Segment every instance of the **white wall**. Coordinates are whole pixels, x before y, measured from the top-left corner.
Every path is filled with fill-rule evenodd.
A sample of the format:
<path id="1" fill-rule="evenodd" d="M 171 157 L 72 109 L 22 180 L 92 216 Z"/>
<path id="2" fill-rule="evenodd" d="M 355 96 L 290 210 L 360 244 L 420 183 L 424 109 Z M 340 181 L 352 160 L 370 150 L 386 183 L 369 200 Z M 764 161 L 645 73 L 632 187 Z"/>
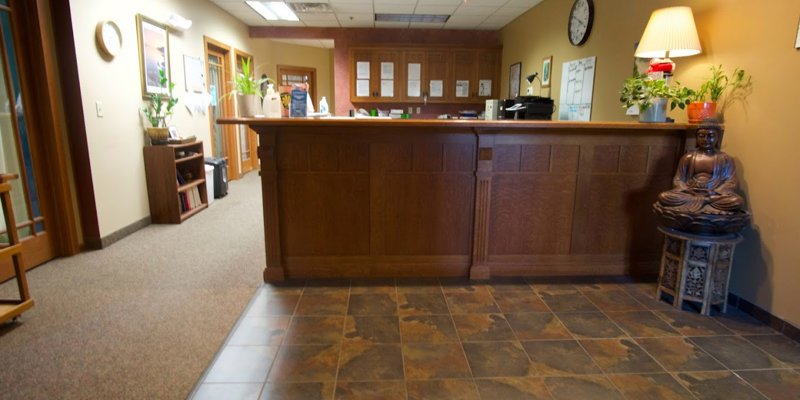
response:
<path id="1" fill-rule="evenodd" d="M 185 89 L 183 69 L 183 55 L 204 57 L 203 34 L 251 54 L 257 59 L 265 59 L 249 36 L 246 26 L 207 0 L 140 0 L 132 1 L 70 0 L 75 43 L 91 167 L 101 236 L 106 236 L 149 215 L 142 150 L 147 141 L 139 111 L 144 104 L 141 92 L 140 73 L 135 14 L 139 13 L 162 22 L 172 11 L 193 21 L 192 27 L 184 32 L 170 32 L 170 59 L 172 80 L 176 85 L 176 96 L 185 99 Z M 115 21 L 122 31 L 123 40 L 122 51 L 112 61 L 105 61 L 98 52 L 94 39 L 96 23 L 109 19 Z M 210 154 L 210 128 L 208 115 L 190 115 L 183 102 L 179 102 L 171 122 L 184 135 L 192 134 L 205 142 L 205 153 Z M 104 113 L 102 118 L 95 116 L 95 101 L 102 101 Z"/>

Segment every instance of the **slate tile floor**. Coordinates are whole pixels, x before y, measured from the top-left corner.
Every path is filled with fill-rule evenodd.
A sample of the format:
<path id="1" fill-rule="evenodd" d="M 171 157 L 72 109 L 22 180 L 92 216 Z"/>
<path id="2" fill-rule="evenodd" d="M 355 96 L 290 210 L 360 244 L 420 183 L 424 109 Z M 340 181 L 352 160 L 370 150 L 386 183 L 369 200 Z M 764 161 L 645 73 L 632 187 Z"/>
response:
<path id="1" fill-rule="evenodd" d="M 725 314 L 705 318 L 694 312 L 678 310 L 653 299 L 654 284 L 630 282 L 582 283 L 509 278 L 477 283 L 459 279 L 407 279 L 312 281 L 262 286 L 193 393 L 193 399 L 303 399 L 402 399 L 572 399 L 800 399 L 800 344 L 732 308 Z"/>

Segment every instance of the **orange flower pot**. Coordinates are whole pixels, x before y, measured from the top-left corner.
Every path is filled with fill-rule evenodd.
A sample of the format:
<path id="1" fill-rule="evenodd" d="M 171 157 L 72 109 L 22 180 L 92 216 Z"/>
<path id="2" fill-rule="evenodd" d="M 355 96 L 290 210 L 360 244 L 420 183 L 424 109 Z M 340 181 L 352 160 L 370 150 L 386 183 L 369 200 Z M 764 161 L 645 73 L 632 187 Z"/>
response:
<path id="1" fill-rule="evenodd" d="M 692 102 L 687 105 L 688 122 L 693 123 L 701 123 L 704 119 L 709 118 L 715 117 L 716 111 L 716 102 Z"/>

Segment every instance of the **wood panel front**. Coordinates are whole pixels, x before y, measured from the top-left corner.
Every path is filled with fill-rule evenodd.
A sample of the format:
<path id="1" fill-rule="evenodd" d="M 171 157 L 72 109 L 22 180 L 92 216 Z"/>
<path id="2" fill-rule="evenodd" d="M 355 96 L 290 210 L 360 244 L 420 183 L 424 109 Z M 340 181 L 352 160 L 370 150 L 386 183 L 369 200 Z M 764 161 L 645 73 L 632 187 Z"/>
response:
<path id="1" fill-rule="evenodd" d="M 277 280 L 289 277 L 469 276 L 475 278 L 505 275 L 607 275 L 656 273 L 661 239 L 651 207 L 658 193 L 669 188 L 674 168 L 693 126 L 674 124 L 586 124 L 547 122 L 436 121 L 280 120 L 230 120 L 238 123 L 247 122 L 261 135 L 262 189 L 264 200 L 267 265 L 265 280 Z"/>

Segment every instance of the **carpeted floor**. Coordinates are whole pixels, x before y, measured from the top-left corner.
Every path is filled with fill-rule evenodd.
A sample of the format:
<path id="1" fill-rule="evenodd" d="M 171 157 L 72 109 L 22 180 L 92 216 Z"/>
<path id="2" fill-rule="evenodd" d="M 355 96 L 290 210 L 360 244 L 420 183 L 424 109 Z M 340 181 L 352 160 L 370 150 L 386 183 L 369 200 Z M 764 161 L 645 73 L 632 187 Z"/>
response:
<path id="1" fill-rule="evenodd" d="M 241 180 L 230 182 L 229 196 L 217 200 L 207 209 L 179 225 L 151 225 L 102 250 L 85 252 L 73 257 L 57 259 L 28 272 L 29 286 L 36 304 L 19 322 L 0 325 L 0 399 L 185 399 L 212 359 L 261 282 L 264 262 L 262 215 L 259 176 L 251 172 Z M 0 284 L 0 298 L 16 298 L 16 281 Z"/>

